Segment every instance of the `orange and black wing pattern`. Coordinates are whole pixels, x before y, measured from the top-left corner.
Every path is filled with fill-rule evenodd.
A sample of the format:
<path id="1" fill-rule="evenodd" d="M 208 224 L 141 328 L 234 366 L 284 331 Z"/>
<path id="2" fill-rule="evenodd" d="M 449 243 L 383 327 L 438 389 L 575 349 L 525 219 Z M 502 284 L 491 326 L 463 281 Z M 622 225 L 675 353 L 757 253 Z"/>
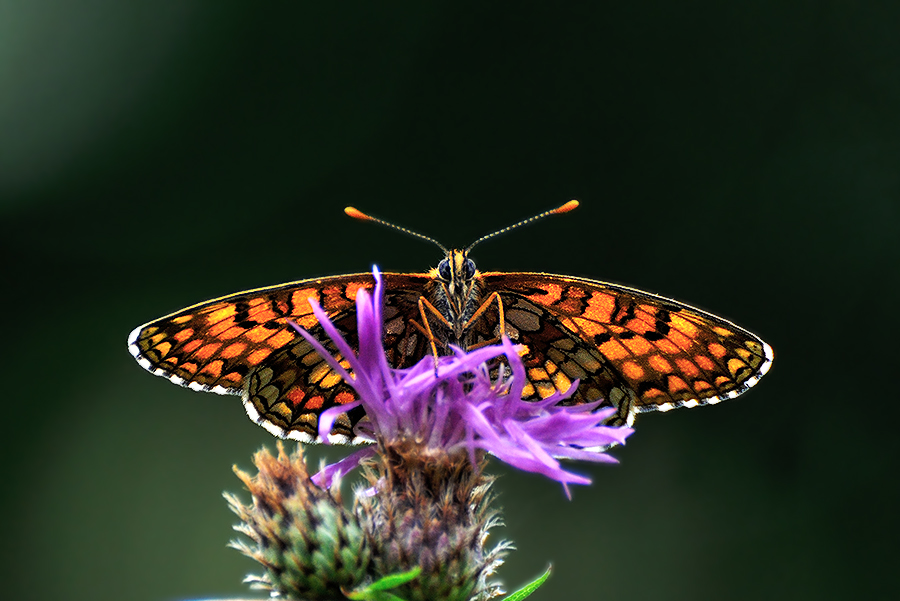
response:
<path id="1" fill-rule="evenodd" d="M 525 392 L 538 399 L 569 388 L 575 378 L 581 382 L 570 403 L 584 403 L 601 399 L 618 410 L 611 424 L 632 424 L 636 413 L 710 404 L 734 398 L 756 383 L 768 370 L 774 357 L 771 347 L 755 335 L 719 317 L 681 303 L 632 288 L 584 279 L 538 273 L 484 273 L 481 278 L 485 293 L 498 292 L 504 308 L 506 333 L 512 341 L 526 345 L 529 352 L 524 356 L 529 382 Z M 497 312 L 487 314 L 485 320 L 498 322 Z"/>
<path id="2" fill-rule="evenodd" d="M 190 389 L 241 396 L 250 418 L 277 436 L 308 442 L 318 439 L 318 416 L 323 410 L 355 401 L 355 393 L 312 347 L 289 326 L 289 320 L 309 331 L 335 356 L 341 357 L 312 314 L 310 299 L 316 300 L 354 349 L 357 345 L 355 299 L 359 289 L 373 290 L 374 282 L 371 272 L 307 280 L 234 294 L 195 305 L 136 328 L 129 337 L 129 351 L 145 369 Z M 428 352 L 428 341 L 411 323 L 418 314 L 418 300 L 431 277 L 426 274 L 388 274 L 383 274 L 385 285 L 385 345 L 391 364 L 397 367 L 409 366 Z M 354 442 L 353 426 L 365 417 L 362 409 L 357 408 L 339 416 L 329 438 L 335 442 Z"/>
<path id="3" fill-rule="evenodd" d="M 475 276 L 482 299 L 496 292 L 503 308 L 505 335 L 527 349 L 523 357 L 527 371 L 526 398 L 539 399 L 570 388 L 575 379 L 581 383 L 568 403 L 579 404 L 598 401 L 618 409 L 610 424 L 632 424 L 636 413 L 710 404 L 736 397 L 755 383 L 770 369 L 773 350 L 757 336 L 723 319 L 681 303 L 632 288 L 583 279 L 540 273 L 486 273 Z M 230 295 L 187 308 L 135 329 L 129 338 L 129 350 L 146 370 L 192 389 L 241 396 L 250 418 L 277 436 L 308 442 L 318 440 L 318 416 L 325 410 L 354 401 L 357 395 L 306 341 L 289 326 L 289 321 L 307 329 L 344 367 L 348 366 L 311 312 L 310 300 L 315 300 L 354 350 L 358 343 L 355 302 L 358 291 L 375 287 L 371 273 L 307 280 Z M 431 352 L 419 308 L 419 298 L 430 296 L 436 274 L 385 274 L 384 279 L 384 345 L 390 365 L 399 368 L 410 366 Z M 467 346 L 472 347 L 498 341 L 501 314 L 495 306 L 468 325 Z M 352 428 L 366 417 L 359 407 L 338 416 L 329 438 L 335 442 L 357 442 Z M 439 348 L 445 347 L 440 324 L 432 324 Z"/>

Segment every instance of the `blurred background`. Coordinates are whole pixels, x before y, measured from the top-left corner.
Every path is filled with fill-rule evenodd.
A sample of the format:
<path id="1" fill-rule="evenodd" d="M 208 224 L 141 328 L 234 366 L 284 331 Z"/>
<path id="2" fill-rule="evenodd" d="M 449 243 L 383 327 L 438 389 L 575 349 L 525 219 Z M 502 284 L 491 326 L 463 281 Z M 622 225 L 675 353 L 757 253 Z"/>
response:
<path id="1" fill-rule="evenodd" d="M 499 574 L 511 589 L 553 564 L 554 576 L 533 599 L 885 599 L 897 594 L 898 414 L 897 368 L 900 235 L 900 4 L 887 2 L 610 2 L 487 6 L 480 2 L 298 3 L 51 1 L 0 1 L 0 198 L 4 408 L 0 431 L 4 468 L 2 578 L 7 599 L 172 600 L 246 594 L 240 580 L 257 566 L 226 546 L 235 520 L 220 495 L 243 489 L 230 470 L 273 438 L 246 418 L 238 398 L 191 392 L 142 371 L 125 349 L 131 328 L 184 306 L 231 292 L 303 278 L 369 270 L 424 271 L 441 259 L 437 249 L 383 228 L 350 220 L 341 211 L 348 203 L 454 246 L 576 197 L 581 209 L 484 243 L 473 256 L 483 270 L 549 271 L 624 283 L 695 304 L 759 333 L 777 352 L 771 374 L 741 399 L 708 408 L 641 417 L 616 466 L 575 466 L 595 481 L 568 501 L 558 485 L 538 476 L 510 472 L 495 462 L 507 526 L 501 533 L 519 546 Z"/>

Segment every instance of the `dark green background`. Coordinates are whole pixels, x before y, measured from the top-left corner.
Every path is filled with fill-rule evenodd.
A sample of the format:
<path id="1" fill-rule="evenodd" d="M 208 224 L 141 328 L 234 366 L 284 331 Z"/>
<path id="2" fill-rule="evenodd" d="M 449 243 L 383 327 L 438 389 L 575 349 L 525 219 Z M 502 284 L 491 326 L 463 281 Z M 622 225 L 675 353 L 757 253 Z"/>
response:
<path id="1" fill-rule="evenodd" d="M 256 567 L 224 545 L 234 534 L 221 491 L 242 489 L 230 469 L 272 438 L 245 418 L 238 398 L 192 393 L 142 371 L 125 350 L 131 328 L 181 307 L 225 293 L 307 277 L 369 270 L 423 271 L 441 255 L 419 241 L 344 217 L 348 203 L 455 245 L 576 197 L 581 209 L 483 244 L 474 256 L 484 270 L 544 270 L 626 283 L 696 304 L 756 331 L 776 349 L 772 373 L 743 398 L 721 406 L 642 417 L 617 466 L 575 466 L 595 480 L 568 501 L 556 483 L 499 467 L 507 535 L 519 546 L 500 574 L 513 587 L 554 563 L 554 576 L 534 599 L 882 599 L 897 594 L 898 431 L 898 264 L 900 249 L 900 4 L 893 2 L 672 2 L 512 3 L 491 7 L 479 2 L 344 3 L 305 9 L 307 3 L 95 2 L 3 2 L 0 6 L 0 196 L 3 339 L 3 597 L 19 599 L 163 600 L 242 594 L 241 578 Z"/>

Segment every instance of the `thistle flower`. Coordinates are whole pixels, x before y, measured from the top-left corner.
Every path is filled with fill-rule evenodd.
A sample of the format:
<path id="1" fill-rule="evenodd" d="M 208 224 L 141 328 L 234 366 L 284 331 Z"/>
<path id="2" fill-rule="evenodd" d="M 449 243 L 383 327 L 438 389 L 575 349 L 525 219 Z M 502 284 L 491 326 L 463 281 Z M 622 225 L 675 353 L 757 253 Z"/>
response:
<path id="1" fill-rule="evenodd" d="M 451 356 L 427 357 L 408 369 L 394 369 L 388 364 L 383 346 L 382 313 L 383 285 L 377 269 L 374 296 L 361 289 L 356 297 L 359 350 L 355 353 L 321 309 L 313 303 L 313 312 L 349 367 L 349 371 L 304 329 L 293 326 L 356 391 L 359 400 L 325 411 L 318 420 L 321 438 L 325 440 L 339 414 L 361 405 L 369 419 L 358 424 L 354 434 L 374 443 L 309 478 L 300 454 L 289 460 L 280 449 L 278 461 L 262 451 L 255 460 L 261 474 L 254 478 L 238 472 L 253 495 L 253 507 L 243 505 L 233 496 L 228 501 L 244 522 L 237 528 L 257 544 L 233 544 L 266 567 L 266 576 L 250 580 L 284 596 L 301 599 L 338 599 L 351 588 L 370 585 L 395 574 L 415 573 L 395 590 L 405 601 L 486 601 L 503 593 L 498 584 L 488 581 L 511 547 L 506 541 L 487 549 L 488 531 L 500 523 L 497 512 L 490 509 L 492 479 L 482 472 L 489 454 L 519 469 L 541 473 L 563 484 L 568 494 L 568 484 L 588 484 L 589 479 L 563 469 L 558 459 L 615 462 L 601 450 L 624 441 L 632 429 L 602 426 L 613 409 L 596 410 L 600 403 L 572 406 L 562 404 L 576 388 L 535 402 L 522 399 L 526 375 L 517 347 L 507 340 L 466 353 L 453 347 Z M 337 494 L 336 479 L 362 462 L 369 490 L 356 495 L 353 513 L 345 510 Z"/>
<path id="2" fill-rule="evenodd" d="M 294 326 L 317 350 L 357 393 L 358 401 L 323 412 L 319 422 L 320 435 L 325 441 L 338 414 L 362 405 L 370 421 L 359 424 L 355 433 L 384 447 L 400 441 L 414 441 L 420 452 L 433 454 L 439 451 L 451 455 L 465 451 L 474 467 L 479 451 L 485 451 L 519 469 L 540 473 L 560 482 L 567 488 L 567 484 L 590 484 L 589 479 L 564 469 L 557 459 L 573 459 L 607 463 L 617 461 L 601 451 L 615 444 L 622 444 L 633 431 L 629 428 L 602 426 L 603 421 L 614 413 L 613 407 L 595 411 L 602 402 L 567 407 L 561 403 L 573 394 L 578 383 L 577 379 L 566 393 L 556 393 L 540 401 L 527 401 L 521 398 L 526 381 L 525 369 L 516 347 L 505 336 L 500 344 L 483 347 L 467 353 L 453 347 L 453 355 L 444 357 L 426 357 L 409 369 L 393 369 L 387 362 L 383 346 L 382 323 L 383 284 L 377 268 L 373 273 L 376 281 L 374 297 L 361 289 L 356 297 L 359 343 L 359 353 L 354 352 L 318 305 L 313 302 L 313 310 L 321 325 L 351 367 L 352 375 L 304 329 Z M 357 452 L 317 475 L 316 481 L 327 486 L 331 478 L 352 469 L 359 461 L 376 453 L 377 449 L 371 447 Z M 491 378 L 489 366 L 500 364 L 496 379 Z"/>

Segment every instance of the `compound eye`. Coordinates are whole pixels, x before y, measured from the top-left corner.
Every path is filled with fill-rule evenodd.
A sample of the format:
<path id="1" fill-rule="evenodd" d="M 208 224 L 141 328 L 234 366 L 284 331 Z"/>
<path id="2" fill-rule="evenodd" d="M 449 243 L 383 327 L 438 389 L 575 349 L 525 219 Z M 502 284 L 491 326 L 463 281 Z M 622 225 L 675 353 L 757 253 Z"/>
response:
<path id="1" fill-rule="evenodd" d="M 445 258 L 439 263 L 438 268 L 438 273 L 441 278 L 448 281 L 451 277 L 451 270 L 449 260 Z"/>
<path id="2" fill-rule="evenodd" d="M 467 279 L 471 279 L 475 276 L 476 268 L 475 263 L 471 259 L 467 259 L 465 266 L 465 275 Z"/>

